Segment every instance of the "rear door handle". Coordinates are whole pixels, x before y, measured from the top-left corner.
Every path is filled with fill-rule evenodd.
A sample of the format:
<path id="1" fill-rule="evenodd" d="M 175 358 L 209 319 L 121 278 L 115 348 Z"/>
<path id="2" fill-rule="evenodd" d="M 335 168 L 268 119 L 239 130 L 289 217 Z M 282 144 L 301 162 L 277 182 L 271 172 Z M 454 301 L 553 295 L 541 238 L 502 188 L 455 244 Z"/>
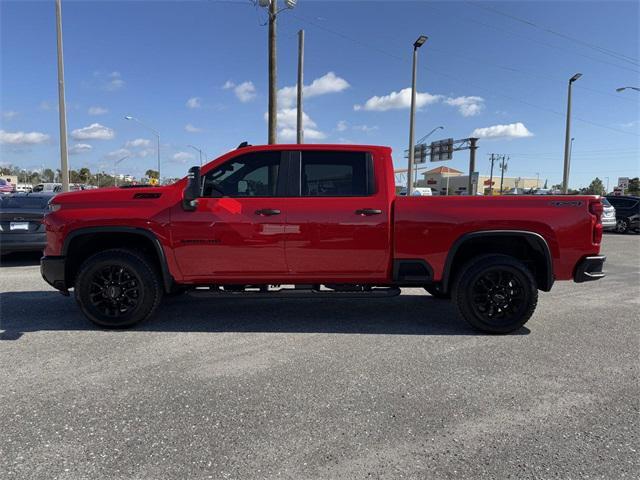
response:
<path id="1" fill-rule="evenodd" d="M 357 215 L 366 216 L 377 215 L 382 214 L 382 210 L 378 209 L 360 209 L 355 211 L 356 216 Z"/>
<path id="2" fill-rule="evenodd" d="M 282 212 L 278 209 L 274 209 L 266 208 L 264 209 L 260 209 L 255 211 L 256 216 L 257 215 L 264 216 L 269 216 L 278 215 Z"/>

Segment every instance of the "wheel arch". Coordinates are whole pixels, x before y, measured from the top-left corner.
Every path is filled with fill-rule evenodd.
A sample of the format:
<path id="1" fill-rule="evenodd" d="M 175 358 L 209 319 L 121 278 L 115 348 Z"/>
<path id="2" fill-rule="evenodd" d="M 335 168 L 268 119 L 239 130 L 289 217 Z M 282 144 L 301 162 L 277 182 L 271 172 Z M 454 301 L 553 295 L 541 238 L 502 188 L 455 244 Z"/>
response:
<path id="1" fill-rule="evenodd" d="M 125 248 L 140 251 L 146 255 L 154 264 L 160 274 L 164 291 L 169 292 L 173 287 L 175 282 L 169 270 L 165 254 L 159 239 L 153 232 L 142 228 L 123 226 L 106 226 L 102 227 L 87 227 L 74 230 L 67 234 L 63 244 L 61 253 L 67 260 L 65 264 L 65 282 L 69 288 L 73 283 L 78 270 L 83 261 L 91 255 L 108 248 Z"/>
<path id="2" fill-rule="evenodd" d="M 543 236 L 535 232 L 516 230 L 494 230 L 471 232 L 461 235 L 452 245 L 447 256 L 442 274 L 441 287 L 444 292 L 450 291 L 452 281 L 460 267 L 469 259 L 481 254 L 489 253 L 506 254 L 522 260 L 533 272 L 538 288 L 543 291 L 549 291 L 554 283 L 553 262 L 549 245 Z"/>

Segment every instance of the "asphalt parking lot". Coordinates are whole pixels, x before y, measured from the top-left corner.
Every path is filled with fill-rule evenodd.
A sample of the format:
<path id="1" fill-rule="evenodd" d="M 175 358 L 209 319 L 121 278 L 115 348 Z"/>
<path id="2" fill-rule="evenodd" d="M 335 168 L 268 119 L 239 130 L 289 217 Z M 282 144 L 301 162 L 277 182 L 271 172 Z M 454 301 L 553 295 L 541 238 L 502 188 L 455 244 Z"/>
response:
<path id="1" fill-rule="evenodd" d="M 9 257 L 0 268 L 0 477 L 28 479 L 387 478 L 637 478 L 640 468 L 639 387 L 640 235 L 605 235 L 603 251 L 608 257 L 605 280 L 586 284 L 557 283 L 551 293 L 541 295 L 536 315 L 519 333 L 506 336 L 481 336 L 465 325 L 448 302 L 434 299 L 421 290 L 408 289 L 394 299 L 358 300 L 227 299 L 205 300 L 185 296 L 164 301 L 160 315 L 136 329 L 116 332 L 96 329 L 83 318 L 73 300 L 54 292 L 40 277 L 36 256 Z"/>

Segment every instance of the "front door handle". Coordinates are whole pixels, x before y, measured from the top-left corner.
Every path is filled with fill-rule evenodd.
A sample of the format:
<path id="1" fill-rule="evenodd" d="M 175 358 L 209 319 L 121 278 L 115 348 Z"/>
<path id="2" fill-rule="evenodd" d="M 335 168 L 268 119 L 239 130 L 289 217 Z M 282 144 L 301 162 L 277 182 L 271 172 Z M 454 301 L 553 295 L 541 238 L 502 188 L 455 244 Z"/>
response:
<path id="1" fill-rule="evenodd" d="M 382 214 L 382 210 L 378 209 L 360 209 L 355 211 L 355 215 L 366 216 L 377 215 Z"/>
<path id="2" fill-rule="evenodd" d="M 278 215 L 282 212 L 278 209 L 274 209 L 266 208 L 264 209 L 260 209 L 255 211 L 256 216 L 257 215 L 264 216 L 269 216 Z"/>

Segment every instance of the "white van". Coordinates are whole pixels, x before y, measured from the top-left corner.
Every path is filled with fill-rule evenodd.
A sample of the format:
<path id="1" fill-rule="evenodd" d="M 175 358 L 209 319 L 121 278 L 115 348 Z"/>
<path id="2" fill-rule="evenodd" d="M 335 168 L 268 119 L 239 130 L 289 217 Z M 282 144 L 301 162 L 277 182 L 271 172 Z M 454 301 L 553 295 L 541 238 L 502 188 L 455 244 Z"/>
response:
<path id="1" fill-rule="evenodd" d="M 412 196 L 432 196 L 433 194 L 432 189 L 428 187 L 414 187 L 413 189 Z M 406 196 L 407 189 L 403 188 L 398 194 L 398 195 L 402 196 Z"/>

